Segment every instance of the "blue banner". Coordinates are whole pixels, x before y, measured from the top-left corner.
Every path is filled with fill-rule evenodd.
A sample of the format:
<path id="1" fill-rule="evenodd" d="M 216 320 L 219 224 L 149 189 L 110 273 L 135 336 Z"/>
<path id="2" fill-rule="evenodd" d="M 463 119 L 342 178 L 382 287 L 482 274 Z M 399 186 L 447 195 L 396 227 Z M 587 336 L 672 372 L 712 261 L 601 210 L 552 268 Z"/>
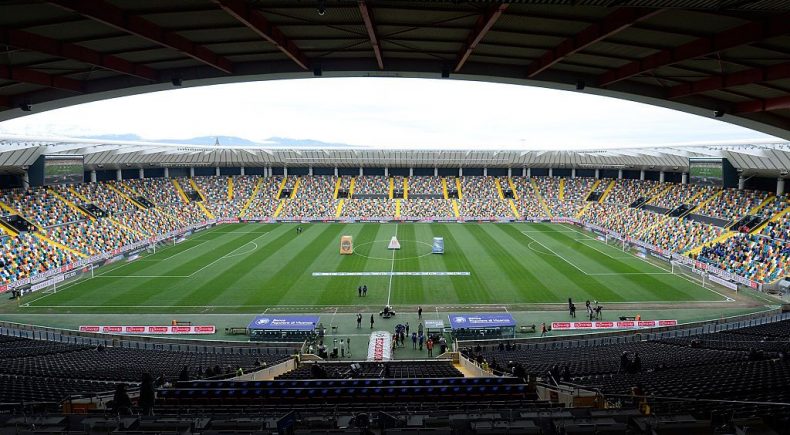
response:
<path id="1" fill-rule="evenodd" d="M 432 249 L 432 253 L 435 254 L 443 254 L 444 252 L 444 242 L 443 237 L 435 237 L 433 238 Z"/>
<path id="2" fill-rule="evenodd" d="M 247 327 L 251 330 L 278 330 L 301 331 L 309 331 L 315 329 L 319 322 L 320 316 L 283 315 L 261 315 L 254 318 Z"/>
<path id="3" fill-rule="evenodd" d="M 508 313 L 483 313 L 481 314 L 450 314 L 449 316 L 450 325 L 453 329 L 468 328 L 482 328 L 516 326 L 516 323 L 512 316 Z"/>

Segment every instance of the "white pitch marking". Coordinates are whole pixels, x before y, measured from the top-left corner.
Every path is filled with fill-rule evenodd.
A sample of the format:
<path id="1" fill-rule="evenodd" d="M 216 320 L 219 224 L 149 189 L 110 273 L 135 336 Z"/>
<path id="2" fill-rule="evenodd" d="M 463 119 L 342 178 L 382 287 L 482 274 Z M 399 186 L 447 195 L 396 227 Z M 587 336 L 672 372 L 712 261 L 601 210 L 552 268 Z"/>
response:
<path id="1" fill-rule="evenodd" d="M 202 241 L 196 245 L 188 248 L 182 251 L 176 253 L 164 258 L 159 259 L 159 261 L 167 260 L 184 253 L 201 245 L 207 242 L 207 240 L 203 241 Z"/>
<path id="2" fill-rule="evenodd" d="M 395 254 L 397 250 L 393 249 L 392 255 L 391 268 L 389 278 L 388 290 L 387 303 L 386 305 L 389 306 L 390 304 L 390 300 L 392 284 L 392 280 L 393 276 L 395 261 Z M 396 221 L 395 232 L 395 237 L 397 238 L 398 223 Z"/>
<path id="3" fill-rule="evenodd" d="M 232 254 L 237 250 L 241 248 L 250 244 L 254 244 L 254 241 L 260 239 L 270 232 L 266 232 L 247 243 L 236 248 L 227 254 L 215 260 L 195 271 L 187 277 L 191 277 L 212 265 L 224 259 L 229 258 L 228 256 Z"/>
<path id="4" fill-rule="evenodd" d="M 539 241 L 534 239 L 527 234 L 522 231 L 522 233 L 532 241 L 538 243 L 542 247 L 550 252 L 555 256 L 561 259 L 584 274 L 588 275 L 590 274 L 580 268 L 572 262 L 566 259 L 557 253 L 553 250 L 549 248 Z M 530 247 L 534 252 L 540 252 L 535 250 Z"/>

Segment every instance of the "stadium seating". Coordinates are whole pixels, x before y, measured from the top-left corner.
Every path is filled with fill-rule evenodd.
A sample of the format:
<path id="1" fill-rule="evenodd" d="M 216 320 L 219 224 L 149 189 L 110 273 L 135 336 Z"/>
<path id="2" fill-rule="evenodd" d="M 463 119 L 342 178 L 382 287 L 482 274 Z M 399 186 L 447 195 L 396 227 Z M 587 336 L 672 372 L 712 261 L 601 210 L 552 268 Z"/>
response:
<path id="1" fill-rule="evenodd" d="M 25 218 L 41 227 L 48 227 L 57 225 L 61 225 L 85 219 L 84 215 L 69 207 L 62 201 L 49 192 L 44 188 L 32 188 L 24 190 L 11 190 L 5 191 L 0 199 L 2 202 L 16 210 Z"/>
<path id="2" fill-rule="evenodd" d="M 500 197 L 499 191 L 497 190 L 495 178 L 490 176 L 461 177 L 462 198 L 458 202 L 460 216 L 467 218 L 484 218 L 488 219 L 507 218 L 512 217 L 512 213 L 506 201 Z"/>
<path id="3" fill-rule="evenodd" d="M 0 229 L 3 235 L 0 239 L 2 243 L 2 254 L 0 258 L 2 265 L 0 269 L 0 284 L 6 284 L 36 275 L 42 272 L 69 264 L 77 259 L 75 255 L 42 241 L 28 233 L 22 233 L 13 238 Z"/>
<path id="4" fill-rule="evenodd" d="M 424 219 L 428 218 L 451 219 L 456 218 L 452 206 L 451 200 L 439 199 L 411 199 L 410 193 L 410 200 L 401 202 L 401 218 L 406 219 Z"/>
<path id="5" fill-rule="evenodd" d="M 769 193 L 728 189 L 721 191 L 709 187 L 618 179 L 602 203 L 585 201 L 596 180 L 590 178 L 465 176 L 461 177 L 408 177 L 408 198 L 400 200 L 400 217 L 404 219 L 497 219 L 514 217 L 509 200 L 501 198 L 497 180 L 503 193 L 512 191 L 515 209 L 519 218 L 576 217 L 584 210 L 582 219 L 666 250 L 683 253 L 711 242 L 723 234 L 722 222 L 733 222 L 765 202 L 765 206 L 756 212 L 766 224 L 754 230 L 760 233 L 735 237 L 706 248 L 698 258 L 726 270 L 760 282 L 769 282 L 787 274 L 787 241 L 790 237 L 790 217 L 786 215 L 769 220 L 790 205 L 786 194 L 772 200 Z M 6 206 L 2 215 L 19 214 L 42 228 L 43 234 L 56 242 L 86 255 L 94 255 L 123 245 L 206 221 L 210 215 L 220 218 L 270 219 L 280 210 L 278 217 L 286 219 L 335 219 L 339 202 L 333 198 L 338 179 L 340 192 L 350 191 L 354 179 L 353 197 L 345 200 L 339 218 L 395 218 L 397 201 L 388 199 L 390 179 L 383 176 L 273 176 L 211 176 L 192 179 L 206 200 L 186 199 L 177 189 L 173 179 L 151 178 L 3 191 L 0 199 Z M 0 282 L 9 283 L 73 261 L 75 255 L 30 235 L 11 236 L 2 229 L 3 251 L 0 255 Z M 667 218 L 662 213 L 682 203 L 701 206 L 683 219 Z M 189 197 L 194 189 L 189 179 L 179 178 L 177 182 Z M 402 192 L 405 177 L 393 177 L 394 191 Z M 639 197 L 649 201 L 645 208 L 630 208 Z M 595 190 L 602 194 L 612 180 L 603 179 Z M 108 216 L 86 214 L 93 206 Z M 444 199 L 445 191 L 452 197 L 461 186 L 459 199 Z M 278 200 L 281 189 L 289 195 Z M 289 197 L 299 180 L 293 199 Z M 775 240 L 767 243 L 762 237 Z"/>
<path id="6" fill-rule="evenodd" d="M 629 179 L 615 179 L 615 184 L 613 188 L 604 200 L 605 203 L 618 204 L 628 206 L 640 198 L 650 199 L 659 192 L 662 184 L 655 181 L 644 180 L 644 181 Z M 602 179 L 599 188 L 600 191 L 606 187 L 611 180 Z"/>
<path id="7" fill-rule="evenodd" d="M 739 234 L 711 246 L 703 248 L 697 259 L 704 262 L 712 264 L 717 267 L 758 282 L 770 282 L 785 276 L 790 267 L 790 240 L 774 239 L 758 235 Z"/>
<path id="8" fill-rule="evenodd" d="M 162 376 L 171 383 L 178 379 L 183 368 L 187 366 L 190 379 L 201 379 L 206 368 L 219 366 L 223 373 L 233 374 L 239 366 L 247 373 L 263 364 L 272 365 L 290 358 L 285 354 L 235 354 L 184 352 L 132 349 L 109 347 L 100 349 L 87 346 L 0 336 L 0 402 L 37 400 L 46 401 L 59 401 L 69 394 L 112 390 L 116 382 L 138 383 L 145 372 L 157 377 Z"/>
<path id="9" fill-rule="evenodd" d="M 387 199 L 370 198 L 368 199 L 349 199 L 344 201 L 344 203 L 341 216 L 345 217 L 360 218 L 394 218 L 396 210 L 396 201 Z"/>
<path id="10" fill-rule="evenodd" d="M 414 177 L 409 177 L 408 181 L 409 197 L 412 198 L 443 198 L 443 189 L 441 177 L 418 176 Z"/>
<path id="11" fill-rule="evenodd" d="M 721 195 L 703 205 L 696 213 L 713 217 L 725 220 L 736 220 L 741 218 L 748 214 L 751 209 L 759 205 L 770 196 L 767 192 L 763 192 L 744 190 L 740 191 L 736 189 L 724 189 Z"/>
<path id="12" fill-rule="evenodd" d="M 705 186 L 701 186 L 689 184 L 680 184 L 668 183 L 665 190 L 653 197 L 647 204 L 658 207 L 666 210 L 670 210 L 682 204 L 689 205 L 692 209 L 699 203 L 713 195 L 713 188 Z"/>
<path id="13" fill-rule="evenodd" d="M 671 218 L 663 225 L 659 225 L 651 228 L 642 235 L 641 239 L 650 244 L 657 247 L 674 252 L 683 253 L 690 249 L 710 242 L 719 236 L 725 231 L 721 227 L 684 219 Z"/>
<path id="14" fill-rule="evenodd" d="M 92 256 L 105 252 L 109 252 L 120 247 L 128 245 L 142 239 L 142 234 L 126 231 L 107 219 L 87 220 L 70 225 L 47 228 L 48 237 L 88 256 Z"/>
<path id="15" fill-rule="evenodd" d="M 277 195 L 283 182 L 283 176 L 276 176 L 263 179 L 257 193 L 253 197 L 254 188 L 249 191 L 252 197 L 249 201 L 248 208 L 244 210 L 241 217 L 252 219 L 265 219 L 273 216 L 280 202 Z M 290 176 L 287 181 L 293 186 L 292 178 Z"/>
<path id="16" fill-rule="evenodd" d="M 323 379 L 347 379 L 351 377 L 376 379 L 377 378 L 395 378 L 408 379 L 431 378 L 443 378 L 464 377 L 449 361 L 422 361 L 418 362 L 389 362 L 384 364 L 380 363 L 365 362 L 359 363 L 359 370 L 353 374 L 348 362 L 318 362 L 324 374 Z M 286 379 L 314 379 L 313 372 L 314 368 L 312 363 L 301 364 L 298 368 L 275 378 L 279 380 Z"/>
<path id="17" fill-rule="evenodd" d="M 294 198 L 286 200 L 285 204 L 279 216 L 285 218 L 334 218 L 336 213 L 337 205 L 333 197 L 334 190 L 337 178 L 330 176 L 302 176 Z"/>
<path id="18" fill-rule="evenodd" d="M 108 187 L 111 183 L 84 183 L 67 187 L 63 186 L 53 187 L 57 192 L 74 203 L 83 206 L 90 204 L 95 205 L 111 215 L 118 215 L 132 212 L 138 209 L 136 206 L 118 193 Z"/>
<path id="19" fill-rule="evenodd" d="M 532 186 L 528 177 L 511 177 L 515 190 L 516 199 L 514 201 L 521 218 L 529 218 L 548 217 L 548 213 L 542 206 L 539 198 Z"/>
<path id="20" fill-rule="evenodd" d="M 362 176 L 356 177 L 354 193 L 354 197 L 365 196 L 383 197 L 388 197 L 389 193 L 389 178 L 382 176 Z"/>

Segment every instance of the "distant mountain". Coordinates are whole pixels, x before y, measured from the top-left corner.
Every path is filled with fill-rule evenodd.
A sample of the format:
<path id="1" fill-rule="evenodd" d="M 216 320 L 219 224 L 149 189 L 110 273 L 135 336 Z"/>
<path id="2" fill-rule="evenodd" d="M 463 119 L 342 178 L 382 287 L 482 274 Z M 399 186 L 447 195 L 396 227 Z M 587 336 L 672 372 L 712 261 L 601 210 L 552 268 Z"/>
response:
<path id="1" fill-rule="evenodd" d="M 141 142 L 173 143 L 195 145 L 214 145 L 217 141 L 222 145 L 247 146 L 263 146 L 275 148 L 365 148 L 364 146 L 351 145 L 340 143 L 331 143 L 308 139 L 295 139 L 279 137 L 272 137 L 259 142 L 253 141 L 243 138 L 228 136 L 208 136 L 185 139 L 144 139 L 137 135 L 133 134 L 114 134 L 112 135 L 102 135 L 85 137 L 86 139 Z"/>

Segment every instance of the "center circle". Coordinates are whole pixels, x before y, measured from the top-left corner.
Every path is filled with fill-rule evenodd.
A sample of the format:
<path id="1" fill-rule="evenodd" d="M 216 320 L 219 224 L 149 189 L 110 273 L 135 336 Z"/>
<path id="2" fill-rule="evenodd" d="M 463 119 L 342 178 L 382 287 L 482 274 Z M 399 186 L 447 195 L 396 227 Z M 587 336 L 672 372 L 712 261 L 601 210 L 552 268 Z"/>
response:
<path id="1" fill-rule="evenodd" d="M 397 261 L 408 260 L 417 258 L 421 258 L 427 256 L 432 255 L 432 248 L 432 244 L 426 242 L 414 240 L 398 240 L 402 244 L 405 242 L 412 242 L 412 243 L 425 245 L 431 248 L 427 253 L 421 255 L 406 257 L 397 257 L 393 259 L 392 257 L 377 257 L 358 253 L 358 248 L 365 246 L 372 245 L 376 243 L 381 243 L 385 245 L 385 246 L 389 244 L 390 240 L 389 239 L 385 240 L 378 240 L 366 242 L 355 244 L 354 249 L 353 255 L 358 256 L 369 259 Z"/>

